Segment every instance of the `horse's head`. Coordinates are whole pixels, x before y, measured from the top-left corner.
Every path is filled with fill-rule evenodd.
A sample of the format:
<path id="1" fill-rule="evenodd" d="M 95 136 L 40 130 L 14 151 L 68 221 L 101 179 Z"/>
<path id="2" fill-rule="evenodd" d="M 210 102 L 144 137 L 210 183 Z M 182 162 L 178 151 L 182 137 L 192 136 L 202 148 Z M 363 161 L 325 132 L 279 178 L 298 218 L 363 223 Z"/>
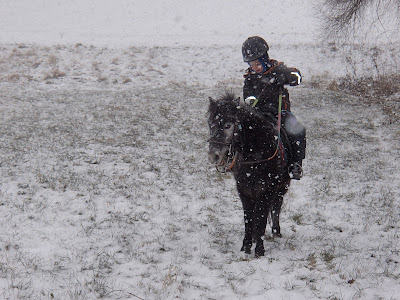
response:
<path id="1" fill-rule="evenodd" d="M 274 118 L 260 113 L 249 105 L 241 102 L 239 98 L 235 98 L 233 94 L 226 94 L 223 98 L 216 100 L 210 98 L 208 124 L 210 129 L 209 150 L 209 158 L 210 162 L 216 164 L 218 170 L 222 172 L 231 169 L 236 161 L 240 161 L 243 164 L 250 164 L 254 163 L 267 162 L 279 157 L 278 151 L 280 140 L 277 123 Z"/>
<path id="2" fill-rule="evenodd" d="M 223 98 L 216 100 L 210 98 L 208 123 L 210 131 L 209 148 L 209 158 L 210 162 L 216 164 L 217 168 L 221 171 L 225 170 L 228 163 L 229 157 L 232 153 L 231 152 L 232 144 L 237 123 L 237 117 L 236 117 L 239 107 L 239 98 L 236 99 L 232 94 L 226 94 Z"/>

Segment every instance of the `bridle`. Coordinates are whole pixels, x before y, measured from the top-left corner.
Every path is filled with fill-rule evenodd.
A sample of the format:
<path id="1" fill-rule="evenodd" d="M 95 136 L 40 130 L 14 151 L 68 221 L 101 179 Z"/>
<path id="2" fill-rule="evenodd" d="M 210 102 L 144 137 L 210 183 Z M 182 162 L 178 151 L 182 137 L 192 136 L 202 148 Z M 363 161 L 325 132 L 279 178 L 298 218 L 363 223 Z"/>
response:
<path id="1" fill-rule="evenodd" d="M 224 156 L 221 156 L 219 160 L 216 164 L 216 168 L 218 172 L 222 173 L 226 173 L 226 172 L 231 170 L 235 164 L 236 161 L 238 156 L 238 152 L 233 150 L 233 142 L 235 141 L 237 142 L 236 136 L 238 136 L 237 131 L 237 130 L 241 130 L 241 126 L 238 120 L 234 123 L 234 128 L 232 132 L 232 136 L 229 138 L 230 142 L 223 142 L 216 140 L 212 138 L 208 139 L 208 142 L 212 144 L 217 144 L 225 146 L 229 147 L 228 148 L 228 150 Z"/>

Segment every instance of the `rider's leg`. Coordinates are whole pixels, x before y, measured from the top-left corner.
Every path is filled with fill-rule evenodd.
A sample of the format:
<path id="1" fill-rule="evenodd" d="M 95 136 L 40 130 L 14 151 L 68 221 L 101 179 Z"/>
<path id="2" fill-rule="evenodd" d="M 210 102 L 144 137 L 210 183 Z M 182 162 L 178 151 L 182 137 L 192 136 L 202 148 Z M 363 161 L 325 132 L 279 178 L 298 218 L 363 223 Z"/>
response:
<path id="1" fill-rule="evenodd" d="M 306 141 L 306 131 L 305 127 L 301 124 L 291 112 L 285 112 L 282 116 L 282 123 L 288 135 L 291 147 L 292 157 L 289 169 L 289 173 L 292 179 L 298 180 L 302 177 L 303 173 L 302 166 L 302 161 L 305 157 Z"/>

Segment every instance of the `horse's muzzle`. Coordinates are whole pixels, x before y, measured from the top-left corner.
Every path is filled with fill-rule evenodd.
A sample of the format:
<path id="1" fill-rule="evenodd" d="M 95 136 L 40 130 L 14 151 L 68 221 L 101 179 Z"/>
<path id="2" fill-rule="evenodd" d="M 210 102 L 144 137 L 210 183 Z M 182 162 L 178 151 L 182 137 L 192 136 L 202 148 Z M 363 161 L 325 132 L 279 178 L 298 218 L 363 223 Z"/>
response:
<path id="1" fill-rule="evenodd" d="M 228 154 L 229 150 L 229 147 L 225 146 L 224 145 L 221 149 L 212 147 L 210 147 L 208 157 L 209 157 L 209 161 L 217 167 L 225 167 Z"/>
<path id="2" fill-rule="evenodd" d="M 218 164 L 220 164 L 223 159 L 223 156 L 220 155 L 219 152 L 215 152 L 211 153 L 211 151 L 208 155 L 209 159 L 210 162 L 217 165 Z"/>
<path id="3" fill-rule="evenodd" d="M 222 169 L 225 170 L 231 146 L 230 141 L 224 141 L 226 140 L 221 141 L 217 139 L 213 139 L 211 138 L 208 140 L 209 144 L 209 152 L 208 150 L 209 161 L 217 167 L 217 170 L 221 171 Z"/>

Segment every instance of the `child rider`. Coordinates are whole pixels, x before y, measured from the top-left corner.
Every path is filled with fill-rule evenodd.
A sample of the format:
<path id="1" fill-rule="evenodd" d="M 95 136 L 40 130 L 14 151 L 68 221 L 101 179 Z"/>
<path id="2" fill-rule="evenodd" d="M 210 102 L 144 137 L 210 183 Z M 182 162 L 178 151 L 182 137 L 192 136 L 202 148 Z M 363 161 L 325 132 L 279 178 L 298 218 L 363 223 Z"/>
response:
<path id="1" fill-rule="evenodd" d="M 305 157 L 306 141 L 306 129 L 296 118 L 290 111 L 290 103 L 288 90 L 282 86 L 287 85 L 295 86 L 301 83 L 301 76 L 300 71 L 294 68 L 289 68 L 282 63 L 269 58 L 268 52 L 269 47 L 265 40 L 257 35 L 249 38 L 242 44 L 242 50 L 243 60 L 250 65 L 244 76 L 243 97 L 247 103 L 255 107 L 262 113 L 278 116 L 279 95 L 282 94 L 282 115 L 281 113 L 282 126 L 285 130 L 289 139 L 291 148 L 291 161 L 289 165 L 289 173 L 292 179 L 300 180 L 303 174 L 302 165 L 302 161 Z"/>

